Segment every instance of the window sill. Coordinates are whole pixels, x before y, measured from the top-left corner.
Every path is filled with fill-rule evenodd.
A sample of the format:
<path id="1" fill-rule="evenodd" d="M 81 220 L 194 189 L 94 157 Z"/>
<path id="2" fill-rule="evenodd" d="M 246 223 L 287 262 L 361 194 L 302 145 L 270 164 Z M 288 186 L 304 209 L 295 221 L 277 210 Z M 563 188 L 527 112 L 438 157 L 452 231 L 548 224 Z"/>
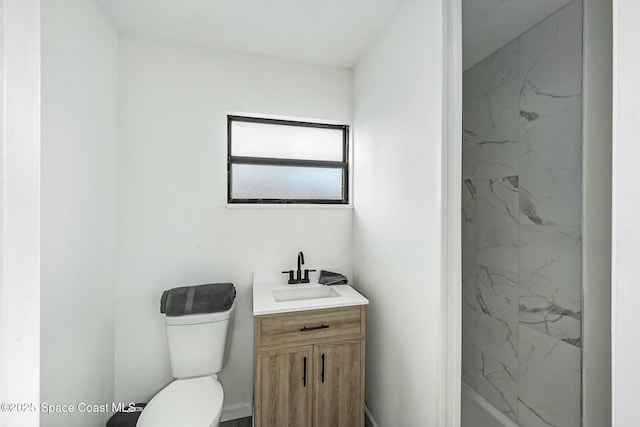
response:
<path id="1" fill-rule="evenodd" d="M 268 204 L 246 203 L 227 203 L 226 206 L 229 209 L 301 209 L 334 210 L 353 210 L 353 204 L 338 204 L 334 205 L 328 204 L 305 204 L 301 203 L 291 204 Z"/>

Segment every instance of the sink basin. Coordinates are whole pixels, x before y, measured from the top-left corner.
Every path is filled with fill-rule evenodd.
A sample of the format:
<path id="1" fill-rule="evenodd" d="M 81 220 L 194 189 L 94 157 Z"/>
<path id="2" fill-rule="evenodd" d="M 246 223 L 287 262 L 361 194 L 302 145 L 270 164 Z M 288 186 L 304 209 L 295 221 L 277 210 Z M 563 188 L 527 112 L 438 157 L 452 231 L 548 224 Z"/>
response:
<path id="1" fill-rule="evenodd" d="M 303 300 L 322 299 L 326 298 L 339 297 L 340 295 L 336 290 L 331 287 L 325 286 L 316 286 L 312 287 L 308 287 L 295 289 L 282 289 L 273 291 L 274 300 L 278 302 L 299 301 Z"/>
<path id="2" fill-rule="evenodd" d="M 311 282 L 307 284 L 300 284 L 290 285 L 279 271 L 254 273 L 253 288 L 253 312 L 254 316 L 334 308 L 351 306 L 364 305 L 370 303 L 367 299 L 352 287 L 347 284 L 330 286 L 320 285 L 317 281 L 317 271 L 310 275 Z M 340 271 L 337 267 L 329 270 Z"/>

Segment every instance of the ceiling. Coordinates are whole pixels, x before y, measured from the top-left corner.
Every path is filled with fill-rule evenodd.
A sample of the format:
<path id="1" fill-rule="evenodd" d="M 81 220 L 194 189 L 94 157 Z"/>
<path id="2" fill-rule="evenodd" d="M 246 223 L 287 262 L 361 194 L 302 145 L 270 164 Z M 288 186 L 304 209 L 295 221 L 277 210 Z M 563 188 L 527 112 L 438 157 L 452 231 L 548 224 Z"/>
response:
<path id="1" fill-rule="evenodd" d="M 160 39 L 184 41 L 206 46 L 258 54 L 299 62 L 348 68 L 352 68 L 386 25 L 402 0 L 96 0 L 117 28 L 124 33 L 143 35 Z M 569 2 L 571 0 L 463 0 L 463 65 L 466 70 Z"/>
<path id="2" fill-rule="evenodd" d="M 471 67 L 523 33 L 572 0 L 463 0 L 463 66 L 465 70 Z"/>
<path id="3" fill-rule="evenodd" d="M 305 63 L 351 68 L 372 43 L 387 23 L 402 0 L 96 0 L 114 24 L 121 32 L 189 42 L 226 49 L 260 54 Z"/>

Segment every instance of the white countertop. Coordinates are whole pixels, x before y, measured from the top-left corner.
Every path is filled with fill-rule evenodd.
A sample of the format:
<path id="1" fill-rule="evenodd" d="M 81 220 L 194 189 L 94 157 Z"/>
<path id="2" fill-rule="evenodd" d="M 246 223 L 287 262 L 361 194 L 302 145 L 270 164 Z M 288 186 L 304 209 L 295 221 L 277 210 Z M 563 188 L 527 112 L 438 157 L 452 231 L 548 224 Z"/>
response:
<path id="1" fill-rule="evenodd" d="M 318 284 L 318 272 L 310 273 L 310 284 L 288 284 L 285 275 L 281 274 L 255 272 L 253 282 L 253 312 L 254 316 L 270 314 L 332 308 L 361 305 L 367 305 L 370 301 L 349 285 L 333 285 L 329 287 L 338 294 L 337 296 L 289 301 L 275 301 L 273 291 L 319 288 L 326 286 Z"/>

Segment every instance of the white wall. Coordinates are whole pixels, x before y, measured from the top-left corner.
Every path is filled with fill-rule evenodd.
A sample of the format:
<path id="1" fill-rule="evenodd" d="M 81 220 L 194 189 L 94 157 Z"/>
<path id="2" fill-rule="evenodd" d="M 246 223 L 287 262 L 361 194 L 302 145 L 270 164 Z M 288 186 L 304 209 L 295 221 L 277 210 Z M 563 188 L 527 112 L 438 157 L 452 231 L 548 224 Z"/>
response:
<path id="1" fill-rule="evenodd" d="M 187 45 L 153 41 L 124 35 L 121 40 L 120 72 L 119 239 L 120 268 L 116 292 L 116 400 L 147 400 L 171 380 L 163 319 L 159 312 L 159 302 L 162 291 L 177 286 L 226 281 L 235 283 L 238 293 L 234 332 L 232 336 L 230 359 L 221 376 L 225 392 L 225 410 L 238 405 L 249 412 L 253 391 L 253 353 L 252 272 L 258 270 L 282 271 L 295 265 L 297 251 L 303 250 L 308 265 L 341 265 L 347 274 L 351 273 L 351 233 L 352 211 L 348 209 L 245 208 L 226 208 L 226 115 L 228 111 L 293 116 L 351 122 L 352 92 L 352 73 L 348 70 L 303 65 L 249 55 L 229 53 Z"/>
<path id="2" fill-rule="evenodd" d="M 118 33 L 92 0 L 42 1 L 42 228 L 41 401 L 52 404 L 104 403 L 113 401 L 114 316 L 113 309 L 114 298 L 117 167 L 117 90 Z M 103 426 L 106 414 L 77 413 L 41 416 L 42 426 Z"/>
<path id="3" fill-rule="evenodd" d="M 40 131 L 40 0 L 0 0 L 0 403 L 21 402 L 37 405 L 39 398 L 40 325 Z M 0 427 L 29 427 L 38 425 L 39 412 L 0 411 Z"/>
<path id="4" fill-rule="evenodd" d="M 441 273 L 442 205 L 441 182 L 443 98 L 443 2 L 405 0 L 378 41 L 357 65 L 354 74 L 354 159 L 356 166 L 354 172 L 354 256 L 355 284 L 371 301 L 368 309 L 366 402 L 379 426 L 438 426 L 438 398 L 441 376 L 438 353 L 442 344 L 440 315 L 441 295 Z"/>
<path id="5" fill-rule="evenodd" d="M 640 381 L 640 372 L 638 368 L 638 356 L 640 352 L 640 341 L 638 337 L 638 302 L 640 298 L 640 287 L 638 283 L 638 259 L 640 243 L 640 228 L 638 224 L 640 209 L 638 162 L 640 158 L 640 146 L 637 141 L 640 130 L 640 87 L 637 76 L 640 65 L 640 50 L 637 45 L 640 16 L 640 3 L 636 0 L 614 0 L 614 56 L 613 127 L 614 131 L 613 164 L 613 245 L 612 249 L 613 291 L 612 323 L 613 333 L 613 426 L 618 427 L 637 426 L 638 412 L 638 385 Z"/>

